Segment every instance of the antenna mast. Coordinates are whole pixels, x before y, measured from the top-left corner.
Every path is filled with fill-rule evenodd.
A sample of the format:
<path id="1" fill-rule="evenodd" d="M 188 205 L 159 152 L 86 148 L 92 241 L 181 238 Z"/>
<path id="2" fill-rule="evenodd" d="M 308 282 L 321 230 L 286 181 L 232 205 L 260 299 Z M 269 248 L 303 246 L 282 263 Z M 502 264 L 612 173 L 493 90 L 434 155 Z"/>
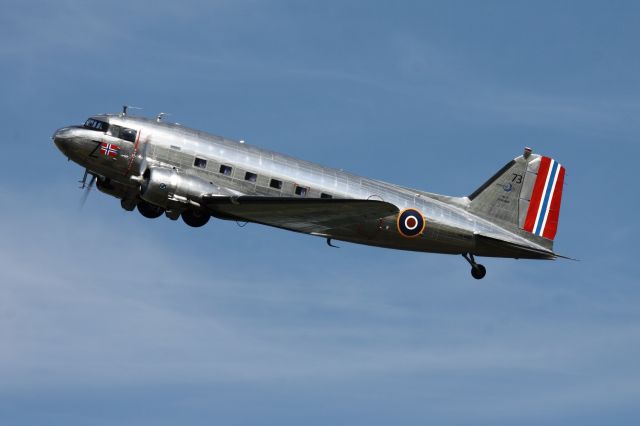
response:
<path id="1" fill-rule="evenodd" d="M 141 110 L 142 108 L 134 106 L 127 105 L 123 105 L 122 108 L 121 118 L 122 117 L 127 116 L 128 109 L 136 109 Z"/>

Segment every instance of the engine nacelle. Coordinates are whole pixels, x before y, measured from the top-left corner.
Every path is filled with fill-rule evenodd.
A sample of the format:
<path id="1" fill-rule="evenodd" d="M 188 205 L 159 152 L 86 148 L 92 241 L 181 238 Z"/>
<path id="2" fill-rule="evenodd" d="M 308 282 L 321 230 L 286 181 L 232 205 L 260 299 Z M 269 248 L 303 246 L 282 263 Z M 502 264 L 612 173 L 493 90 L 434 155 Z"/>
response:
<path id="1" fill-rule="evenodd" d="M 111 179 L 100 176 L 96 179 L 96 188 L 102 192 L 117 198 L 122 199 L 129 197 L 127 196 L 135 197 L 138 191 L 137 186 L 126 185 Z"/>
<path id="2" fill-rule="evenodd" d="M 143 181 L 141 187 L 140 195 L 142 199 L 150 203 L 165 209 L 169 209 L 184 208 L 199 202 L 200 197 L 204 194 L 215 192 L 216 186 L 200 178 L 179 173 L 173 169 L 154 167 L 146 170 L 143 176 Z"/>

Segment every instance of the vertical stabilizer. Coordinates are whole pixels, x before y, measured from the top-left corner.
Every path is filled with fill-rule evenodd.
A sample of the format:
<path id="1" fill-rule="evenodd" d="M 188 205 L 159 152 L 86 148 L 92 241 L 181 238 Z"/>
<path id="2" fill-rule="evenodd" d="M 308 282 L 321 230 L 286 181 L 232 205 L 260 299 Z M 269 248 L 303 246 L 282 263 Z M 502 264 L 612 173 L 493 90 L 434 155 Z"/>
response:
<path id="1" fill-rule="evenodd" d="M 501 169 L 484 184 L 468 197 L 470 201 L 469 210 L 474 213 L 507 227 L 545 246 L 550 248 L 557 231 L 565 172 L 565 168 L 552 158 L 534 154 L 527 148 L 522 156 L 515 158 Z"/>

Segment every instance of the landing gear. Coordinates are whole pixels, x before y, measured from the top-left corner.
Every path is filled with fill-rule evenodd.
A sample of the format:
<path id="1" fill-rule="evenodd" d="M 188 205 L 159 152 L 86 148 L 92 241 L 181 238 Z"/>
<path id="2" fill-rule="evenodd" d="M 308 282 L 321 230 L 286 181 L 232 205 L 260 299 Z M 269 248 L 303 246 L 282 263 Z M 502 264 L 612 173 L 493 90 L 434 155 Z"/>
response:
<path id="1" fill-rule="evenodd" d="M 165 216 L 171 220 L 173 221 L 177 220 L 180 216 L 181 214 L 179 210 L 166 210 L 165 212 Z"/>
<path id="2" fill-rule="evenodd" d="M 135 209 L 136 205 L 136 200 L 134 199 L 122 199 L 121 202 L 121 206 L 124 210 L 128 211 L 132 211 Z"/>
<path id="3" fill-rule="evenodd" d="M 188 209 L 183 211 L 181 215 L 184 222 L 188 225 L 192 227 L 200 227 L 204 225 L 208 222 L 210 218 L 210 214 L 202 210 L 198 209 Z"/>
<path id="4" fill-rule="evenodd" d="M 164 213 L 164 209 L 160 207 L 151 204 L 143 200 L 139 200 L 137 204 L 138 211 L 146 218 L 154 219 L 160 216 Z"/>
<path id="5" fill-rule="evenodd" d="M 461 255 L 468 261 L 471 266 L 471 275 L 476 279 L 483 279 L 486 274 L 486 269 L 483 265 L 476 263 L 475 259 L 473 254 L 467 253 Z"/>

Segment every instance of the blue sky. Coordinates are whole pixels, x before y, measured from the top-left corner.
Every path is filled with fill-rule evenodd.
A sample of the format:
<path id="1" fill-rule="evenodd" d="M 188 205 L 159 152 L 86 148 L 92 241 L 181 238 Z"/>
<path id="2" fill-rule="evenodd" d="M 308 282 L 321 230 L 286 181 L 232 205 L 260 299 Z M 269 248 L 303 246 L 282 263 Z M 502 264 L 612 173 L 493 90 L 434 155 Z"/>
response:
<path id="1" fill-rule="evenodd" d="M 443 425 L 638 424 L 640 392 L 640 291 L 635 280 L 638 233 L 635 165 L 640 127 L 640 55 L 638 50 L 640 7 L 634 2 L 289 2 L 285 1 L 63 2 L 7 2 L 0 17 L 0 73 L 4 163 L 1 173 L 0 272 L 0 421 L 3 425 L 74 424 L 439 424 Z M 390 251 L 346 244 L 339 250 L 329 249 L 320 239 L 254 226 L 214 221 L 199 231 L 165 219 L 150 221 L 121 209 L 117 200 L 95 192 L 80 212 L 80 167 L 65 160 L 48 138 L 56 128 L 83 121 L 89 114 L 119 110 L 123 102 L 142 107 L 144 116 L 168 111 L 176 122 L 364 175 L 440 193 L 467 195 L 527 145 L 562 162 L 568 170 L 556 250 L 582 261 L 545 262 L 485 259 L 489 274 L 481 283 L 470 279 L 467 263 L 459 257 Z"/>

